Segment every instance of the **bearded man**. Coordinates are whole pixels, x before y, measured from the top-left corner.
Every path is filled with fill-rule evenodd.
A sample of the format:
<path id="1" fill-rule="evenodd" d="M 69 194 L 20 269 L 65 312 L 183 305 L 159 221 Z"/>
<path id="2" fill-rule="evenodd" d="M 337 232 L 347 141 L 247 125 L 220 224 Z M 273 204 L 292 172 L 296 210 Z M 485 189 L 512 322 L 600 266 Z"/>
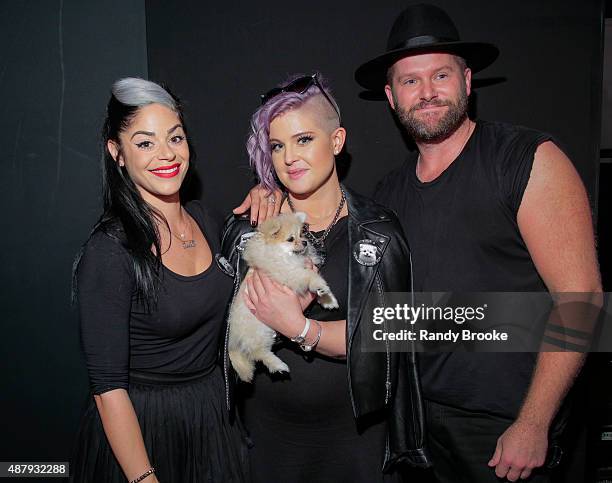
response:
<path id="1" fill-rule="evenodd" d="M 377 190 L 376 200 L 397 212 L 412 251 L 415 291 L 496 292 L 571 292 L 596 293 L 601 291 L 590 209 L 584 187 L 573 165 L 548 134 L 518 126 L 472 119 L 467 115 L 472 73 L 492 64 L 499 51 L 491 44 L 461 41 L 451 18 L 442 10 L 432 5 L 415 5 L 401 13 L 390 31 L 387 52 L 360 66 L 355 75 L 357 82 L 368 89 L 385 91 L 389 103 L 417 147 L 417 153 L 383 179 Z M 481 482 L 524 479 L 534 482 L 550 481 L 543 466 L 552 464 L 559 453 L 555 438 L 561 425 L 558 411 L 583 362 L 582 354 L 566 352 L 514 353 L 453 353 L 422 354 L 420 370 L 428 425 L 428 445 L 437 479 L 442 482 Z"/>

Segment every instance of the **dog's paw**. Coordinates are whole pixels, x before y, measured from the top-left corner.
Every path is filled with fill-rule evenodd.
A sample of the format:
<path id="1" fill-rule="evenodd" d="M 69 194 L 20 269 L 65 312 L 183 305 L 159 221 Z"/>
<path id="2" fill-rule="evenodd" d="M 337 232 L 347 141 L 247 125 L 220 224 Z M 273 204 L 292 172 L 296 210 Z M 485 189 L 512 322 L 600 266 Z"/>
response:
<path id="1" fill-rule="evenodd" d="M 328 291 L 321 294 L 317 292 L 318 296 L 318 301 L 320 305 L 324 308 L 329 310 L 336 309 L 339 307 L 338 301 L 332 293 Z"/>
<path id="2" fill-rule="evenodd" d="M 289 367 L 288 366 L 285 362 L 279 360 L 279 363 L 276 364 L 272 366 L 268 366 L 269 372 L 272 373 L 289 373 L 290 371 Z"/>
<path id="3" fill-rule="evenodd" d="M 270 373 L 288 373 L 290 372 L 289 368 L 285 362 L 284 362 L 271 352 L 261 355 L 261 361 L 266 367 Z"/>
<path id="4" fill-rule="evenodd" d="M 232 366 L 237 374 L 240 380 L 249 383 L 252 381 L 254 373 L 255 368 L 255 364 L 247 357 L 243 354 L 238 351 L 229 351 L 229 356 Z"/>

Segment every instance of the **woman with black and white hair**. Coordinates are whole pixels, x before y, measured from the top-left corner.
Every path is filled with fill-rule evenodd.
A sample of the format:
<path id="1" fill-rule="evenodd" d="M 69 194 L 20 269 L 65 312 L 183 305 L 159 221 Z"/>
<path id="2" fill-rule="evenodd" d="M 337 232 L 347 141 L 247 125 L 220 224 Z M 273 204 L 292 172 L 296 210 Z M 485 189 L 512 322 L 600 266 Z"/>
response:
<path id="1" fill-rule="evenodd" d="M 181 196 L 191 175 L 194 156 L 177 98 L 156 83 L 129 77 L 114 83 L 103 130 L 103 182 L 104 210 L 75 263 L 75 287 L 81 322 L 82 344 L 90 379 L 92 398 L 81 423 L 75 455 L 71 467 L 71 480 L 81 482 L 183 482 L 246 482 L 245 452 L 240 430 L 231 422 L 224 403 L 223 377 L 218 364 L 218 345 L 226 306 L 233 284 L 214 262 L 213 254 L 219 251 L 219 227 L 210 212 L 198 202 L 183 203 Z"/>

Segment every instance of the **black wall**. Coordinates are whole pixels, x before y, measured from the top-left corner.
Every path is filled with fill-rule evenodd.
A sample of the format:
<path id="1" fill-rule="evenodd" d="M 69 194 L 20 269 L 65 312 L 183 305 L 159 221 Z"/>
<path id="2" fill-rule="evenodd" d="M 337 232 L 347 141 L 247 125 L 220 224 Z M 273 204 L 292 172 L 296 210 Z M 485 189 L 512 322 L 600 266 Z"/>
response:
<path id="1" fill-rule="evenodd" d="M 0 265 L 2 272 L 2 335 L 0 339 L 2 370 L 0 425 L 0 461 L 67 461 L 88 390 L 87 379 L 80 353 L 77 316 L 70 306 L 70 279 L 72 260 L 101 210 L 98 139 L 110 85 L 115 78 L 128 75 L 147 76 L 144 1 L 82 2 L 78 0 L 1 1 L 0 6 L 0 143 L 2 147 L 0 187 L 2 214 L 2 236 L 0 244 Z"/>
<path id="2" fill-rule="evenodd" d="M 349 132 L 348 149 L 353 159 L 346 183 L 367 194 L 381 176 L 401 162 L 407 149 L 385 103 L 361 99 L 352 75 L 356 66 L 383 50 L 389 25 L 406 2 L 386 0 L 362 5 L 348 0 L 296 2 L 164 2 L 157 0 L 82 2 L 75 0 L 24 0 L 0 3 L 0 137 L 4 151 L 0 184 L 3 235 L 0 248 L 2 279 L 3 332 L 0 341 L 3 375 L 0 397 L 0 462 L 12 459 L 62 461 L 68 460 L 78 420 L 87 396 L 87 381 L 79 349 L 77 317 L 69 305 L 71 261 L 100 212 L 100 195 L 98 135 L 110 84 L 117 78 L 133 74 L 167 82 L 186 102 L 190 127 L 198 149 L 198 166 L 205 200 L 225 212 L 238 203 L 251 184 L 244 149 L 250 114 L 258 105 L 259 95 L 291 73 L 319 70 L 331 79 Z M 584 179 L 592 199 L 596 201 L 601 97 L 601 2 L 556 0 L 518 1 L 487 0 L 436 1 L 455 18 L 464 39 L 494 41 L 503 53 L 494 65 L 476 77 L 488 85 L 477 89 L 477 116 L 523 124 L 552 132 L 565 146 Z"/>
<path id="3" fill-rule="evenodd" d="M 402 162 L 406 147 L 385 103 L 359 99 L 360 89 L 352 77 L 357 65 L 383 52 L 391 22 L 408 2 L 395 0 L 365 2 L 313 0 L 299 5 L 282 1 L 205 3 L 194 0 L 182 1 L 180 9 L 170 2 L 147 0 L 147 32 L 150 76 L 165 81 L 188 101 L 192 132 L 198 148 L 198 167 L 203 180 L 204 198 L 227 210 L 239 201 L 250 184 L 244 147 L 250 116 L 259 103 L 259 95 L 283 80 L 288 73 L 320 71 L 330 78 L 340 105 L 348 132 L 348 149 L 353 159 L 346 183 L 360 191 L 370 193 L 375 183 L 385 173 Z M 550 132 L 557 137 L 577 166 L 593 199 L 596 195 L 601 103 L 601 28 L 603 3 L 598 0 L 524 0 L 512 2 L 501 0 L 431 1 L 447 10 L 454 19 L 464 39 L 491 41 L 499 46 L 502 54 L 493 65 L 475 77 L 485 86 L 476 90 L 478 117 L 521 124 Z"/>

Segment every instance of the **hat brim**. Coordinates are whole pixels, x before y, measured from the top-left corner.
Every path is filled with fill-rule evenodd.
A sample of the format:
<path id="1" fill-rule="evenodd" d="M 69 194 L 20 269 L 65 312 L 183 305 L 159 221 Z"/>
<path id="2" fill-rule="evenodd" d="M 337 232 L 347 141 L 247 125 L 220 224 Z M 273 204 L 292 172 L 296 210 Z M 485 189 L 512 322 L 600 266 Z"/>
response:
<path id="1" fill-rule="evenodd" d="M 499 54 L 498 48 L 492 44 L 487 43 L 455 41 L 457 42 L 449 42 L 421 45 L 417 47 L 401 48 L 387 52 L 361 65 L 355 72 L 355 80 L 363 87 L 369 90 L 381 90 L 387 83 L 387 72 L 390 66 L 402 58 L 412 55 L 439 52 L 454 54 L 464 58 L 469 68 L 474 72 L 480 71 L 487 67 L 495 61 Z"/>

